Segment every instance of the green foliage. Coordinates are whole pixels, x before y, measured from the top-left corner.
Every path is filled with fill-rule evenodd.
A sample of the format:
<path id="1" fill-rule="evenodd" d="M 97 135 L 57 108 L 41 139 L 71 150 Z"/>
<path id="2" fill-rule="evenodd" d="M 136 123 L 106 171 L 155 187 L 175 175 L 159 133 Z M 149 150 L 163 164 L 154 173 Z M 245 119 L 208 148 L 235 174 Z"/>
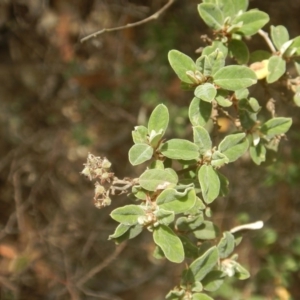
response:
<path id="1" fill-rule="evenodd" d="M 168 55 L 169 63 L 180 80 L 184 89 L 193 91 L 194 97 L 188 106 L 188 115 L 193 131 L 193 141 L 165 136 L 169 122 L 169 110 L 164 104 L 158 104 L 150 116 L 147 127 L 143 126 L 134 127 L 132 134 L 134 144 L 129 151 L 129 161 L 133 166 L 148 162 L 146 169 L 138 178 L 126 180 L 125 192 L 130 188 L 136 203 L 115 209 L 111 214 L 112 219 L 120 223 L 115 232 L 110 238 L 118 243 L 123 240 L 132 238 L 145 229 L 151 232 L 157 247 L 154 254 L 156 258 L 165 258 L 174 263 L 182 263 L 187 257 L 193 260 L 182 273 L 181 283 L 171 291 L 166 298 L 182 300 L 189 299 L 213 299 L 205 294 L 218 290 L 226 278 L 231 277 L 241 280 L 247 279 L 251 274 L 238 262 L 234 250 L 241 238 L 234 235 L 239 230 L 261 228 L 250 224 L 233 231 L 224 231 L 221 237 L 218 228 L 211 219 L 211 204 L 220 196 L 225 196 L 228 192 L 228 179 L 219 171 L 222 167 L 236 161 L 248 151 L 253 162 L 258 165 L 264 162 L 268 155 L 267 149 L 277 150 L 278 143 L 292 125 L 292 118 L 276 117 L 272 110 L 272 117 L 262 122 L 260 118 L 261 105 L 257 99 L 250 97 L 248 88 L 264 80 L 266 84 L 275 83 L 284 76 L 288 62 L 295 60 L 300 51 L 300 36 L 290 40 L 287 29 L 283 26 L 271 26 L 271 39 L 266 39 L 271 46 L 271 53 L 264 51 L 250 52 L 244 38 L 258 33 L 269 20 L 269 16 L 265 13 L 255 9 L 247 11 L 248 0 L 207 0 L 198 5 L 198 11 L 202 19 L 214 32 L 215 40 L 203 49 L 200 56 L 196 60 L 177 50 L 171 50 Z M 236 128 L 234 132 L 227 133 L 218 145 L 214 145 L 208 124 L 221 111 L 229 117 Z M 108 188 L 103 185 L 107 193 L 114 191 L 112 187 L 120 182 L 115 178 Z M 228 56 L 234 58 L 237 64 L 225 65 Z M 299 102 L 299 90 L 297 86 L 295 103 Z"/>

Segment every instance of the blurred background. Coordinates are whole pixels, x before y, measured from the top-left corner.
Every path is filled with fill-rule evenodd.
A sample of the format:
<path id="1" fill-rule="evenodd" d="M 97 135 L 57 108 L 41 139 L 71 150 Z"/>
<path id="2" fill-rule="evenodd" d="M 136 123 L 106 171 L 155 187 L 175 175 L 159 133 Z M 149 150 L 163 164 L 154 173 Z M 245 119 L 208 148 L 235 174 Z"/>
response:
<path id="1" fill-rule="evenodd" d="M 210 33 L 197 14 L 197 0 L 177 1 L 159 18 L 139 27 L 104 34 L 80 44 L 80 38 L 100 29 L 119 26 L 142 20 L 160 9 L 168 1 L 158 0 L 0 0 L 0 234 L 0 299 L 59 299 L 162 300 L 170 289 L 178 283 L 183 266 L 153 259 L 152 252 L 154 248 L 151 235 L 146 232 L 135 239 L 116 247 L 108 238 L 117 225 L 108 217 L 113 208 L 130 202 L 126 197 L 115 197 L 112 206 L 98 211 L 93 204 L 94 185 L 80 174 L 89 152 L 97 156 L 106 156 L 113 164 L 113 170 L 119 178 L 139 175 L 142 169 L 131 167 L 127 161 L 127 153 L 132 144 L 131 131 L 136 124 L 145 124 L 152 109 L 159 103 L 164 103 L 169 107 L 171 118 L 169 137 L 190 137 L 191 133 L 186 111 L 193 93 L 181 91 L 179 81 L 169 66 L 166 55 L 170 49 L 177 49 L 196 59 L 196 49 L 205 46 L 200 36 Z M 261 220 L 265 221 L 265 228 L 257 232 L 248 232 L 237 250 L 242 264 L 250 270 L 252 277 L 244 282 L 229 281 L 213 296 L 218 300 L 300 299 L 300 163 L 300 109 L 293 104 L 292 97 L 282 86 L 273 84 L 270 95 L 276 100 L 277 114 L 281 116 L 292 116 L 294 124 L 281 144 L 275 164 L 256 167 L 247 156 L 221 170 L 230 179 L 230 195 L 213 205 L 213 218 L 223 231 L 239 224 Z M 250 1 L 250 8 L 258 8 L 269 13 L 273 25 L 285 24 L 292 38 L 300 34 L 300 2 L 291 0 Z M 266 48 L 261 37 L 256 37 L 249 41 L 250 50 Z M 263 107 L 269 98 L 259 86 L 253 92 Z M 233 130 L 226 118 L 220 118 L 221 136 Z M 269 117 L 267 109 L 263 110 L 260 118 Z"/>

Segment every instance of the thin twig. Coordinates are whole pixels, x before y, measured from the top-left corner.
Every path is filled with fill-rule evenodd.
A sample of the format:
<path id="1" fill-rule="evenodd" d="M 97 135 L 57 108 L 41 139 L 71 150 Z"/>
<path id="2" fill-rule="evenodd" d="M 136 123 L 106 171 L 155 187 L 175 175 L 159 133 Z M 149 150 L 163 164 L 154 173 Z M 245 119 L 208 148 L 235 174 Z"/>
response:
<path id="1" fill-rule="evenodd" d="M 272 53 L 276 53 L 277 52 L 270 38 L 269 37 L 268 33 L 260 29 L 258 32 L 260 36 L 261 35 L 263 37 L 270 49 Z"/>
<path id="2" fill-rule="evenodd" d="M 91 38 L 97 37 L 97 36 L 106 32 L 109 32 L 121 30 L 134 27 L 139 26 L 148 22 L 156 19 L 166 10 L 173 4 L 175 0 L 169 0 L 167 4 L 162 7 L 162 8 L 152 15 L 140 21 L 134 23 L 130 23 L 126 25 L 112 28 L 105 28 L 99 31 L 93 33 L 81 39 L 80 41 L 83 42 Z"/>
<path id="3" fill-rule="evenodd" d="M 22 204 L 22 200 L 21 187 L 19 171 L 16 171 L 14 175 L 13 176 L 14 196 L 16 208 L 16 212 L 17 222 L 19 231 L 20 233 L 23 229 L 24 231 L 24 220 L 23 213 L 21 208 Z"/>
<path id="4" fill-rule="evenodd" d="M 115 251 L 102 262 L 98 265 L 93 268 L 77 281 L 77 286 L 80 287 L 87 281 L 92 277 L 110 264 L 113 260 L 117 258 L 117 257 L 125 247 L 128 244 L 125 242 L 116 247 Z"/>

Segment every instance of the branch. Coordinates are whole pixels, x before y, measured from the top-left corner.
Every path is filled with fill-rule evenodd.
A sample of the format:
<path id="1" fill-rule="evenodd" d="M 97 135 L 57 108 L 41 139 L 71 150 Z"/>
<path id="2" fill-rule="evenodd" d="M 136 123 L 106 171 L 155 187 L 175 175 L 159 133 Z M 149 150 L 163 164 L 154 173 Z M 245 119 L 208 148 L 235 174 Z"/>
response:
<path id="1" fill-rule="evenodd" d="M 139 26 L 148 22 L 156 19 L 166 10 L 173 4 L 175 0 L 169 0 L 167 4 L 162 7 L 162 8 L 152 15 L 140 21 L 134 23 L 130 23 L 124 26 L 122 26 L 111 28 L 105 28 L 99 31 L 93 33 L 85 37 L 80 40 L 81 43 L 91 38 L 97 37 L 97 36 L 106 32 L 109 32 L 121 30 L 134 27 Z"/>
<path id="2" fill-rule="evenodd" d="M 277 52 L 272 42 L 269 37 L 268 33 L 260 29 L 258 32 L 264 39 L 272 52 L 272 53 L 276 53 Z"/>
<path id="3" fill-rule="evenodd" d="M 121 252 L 125 247 L 128 244 L 125 242 L 121 243 L 123 244 L 118 245 L 118 246 L 113 253 L 109 256 L 102 262 L 98 265 L 97 265 L 93 268 L 77 281 L 77 287 L 81 288 L 84 284 L 85 283 L 96 274 L 109 265 L 112 261 L 116 259 Z"/>

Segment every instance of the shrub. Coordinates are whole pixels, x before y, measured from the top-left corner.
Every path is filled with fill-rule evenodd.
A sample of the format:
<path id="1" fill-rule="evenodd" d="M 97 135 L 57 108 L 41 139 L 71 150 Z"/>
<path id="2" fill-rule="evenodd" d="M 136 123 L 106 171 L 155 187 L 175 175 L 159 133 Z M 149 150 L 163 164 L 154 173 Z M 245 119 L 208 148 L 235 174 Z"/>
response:
<path id="1" fill-rule="evenodd" d="M 271 37 L 260 29 L 269 22 L 269 15 L 256 9 L 247 10 L 248 0 L 207 0 L 197 6 L 199 15 L 213 31 L 213 39 L 206 38 L 209 44 L 201 50 L 201 55 L 196 60 L 177 50 L 171 50 L 168 55 L 169 63 L 180 80 L 183 89 L 193 91 L 194 96 L 188 108 L 188 116 L 192 127 L 193 137 L 192 141 L 178 138 L 170 139 L 165 138 L 170 116 L 167 106 L 159 104 L 150 115 L 147 126 L 136 126 L 132 132 L 133 144 L 129 151 L 129 161 L 134 166 L 146 163 L 145 171 L 137 178 L 128 178 L 120 179 L 110 170 L 111 164 L 108 159 L 89 154 L 83 173 L 91 180 L 96 180 L 94 201 L 97 208 L 110 205 L 112 196 L 126 193 L 134 196 L 136 202 L 113 210 L 110 217 L 119 223 L 114 233 L 108 237 L 118 244 L 125 240 L 134 238 L 145 230 L 151 231 L 156 248 L 153 255 L 157 258 L 165 258 L 174 263 L 188 262 L 182 273 L 181 281 L 166 297 L 166 299 L 186 299 L 201 300 L 212 299 L 208 294 L 217 290 L 228 276 L 242 280 L 246 279 L 251 275 L 238 261 L 238 255 L 234 253 L 235 247 L 242 241 L 242 231 L 262 228 L 263 221 L 242 225 L 221 233 L 216 225 L 211 220 L 211 204 L 219 197 L 227 195 L 229 187 L 228 179 L 221 173 L 222 167 L 235 161 L 248 152 L 254 164 L 258 165 L 265 162 L 269 151 L 277 151 L 279 143 L 292 124 L 292 118 L 276 117 L 274 101 L 268 99 L 269 120 L 261 120 L 260 115 L 262 106 L 257 99 L 252 96 L 248 88 L 257 84 L 268 85 L 279 81 L 294 92 L 294 103 L 300 105 L 300 89 L 298 80 L 287 75 L 287 66 L 294 64 L 295 69 L 299 73 L 300 36 L 291 39 L 285 26 L 271 26 Z M 212 138 L 209 123 L 218 126 L 217 117 L 222 112 L 235 126 L 234 133 L 227 133 L 217 146 Z M 246 43 L 250 37 L 260 33 L 271 51 L 258 50 L 251 53 Z"/>

